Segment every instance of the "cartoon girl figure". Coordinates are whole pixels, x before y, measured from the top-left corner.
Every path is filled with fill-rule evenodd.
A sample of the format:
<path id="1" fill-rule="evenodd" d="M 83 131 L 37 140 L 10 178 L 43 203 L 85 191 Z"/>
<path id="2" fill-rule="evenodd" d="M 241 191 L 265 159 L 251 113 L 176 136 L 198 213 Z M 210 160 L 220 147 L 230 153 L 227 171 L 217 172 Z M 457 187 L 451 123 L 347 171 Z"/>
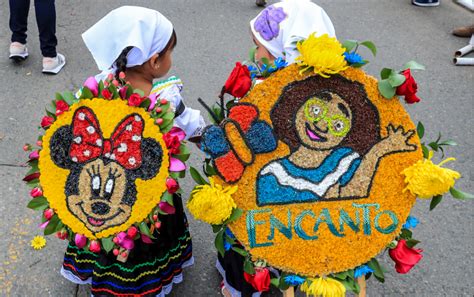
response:
<path id="1" fill-rule="evenodd" d="M 291 153 L 287 156 L 269 163 L 260 170 L 257 181 L 257 205 L 261 205 L 312 202 L 321 200 L 354 199 L 368 196 L 374 174 L 381 158 L 389 154 L 416 150 L 416 146 L 408 142 L 414 131 L 412 130 L 405 132 L 403 127 L 386 126 L 388 136 L 380 138 L 379 114 L 375 106 L 368 100 L 366 92 L 360 83 L 351 81 L 339 75 L 335 75 L 328 79 L 316 76 L 292 83 L 285 87 L 278 101 L 273 108 L 270 114 L 276 136 L 289 146 Z"/>

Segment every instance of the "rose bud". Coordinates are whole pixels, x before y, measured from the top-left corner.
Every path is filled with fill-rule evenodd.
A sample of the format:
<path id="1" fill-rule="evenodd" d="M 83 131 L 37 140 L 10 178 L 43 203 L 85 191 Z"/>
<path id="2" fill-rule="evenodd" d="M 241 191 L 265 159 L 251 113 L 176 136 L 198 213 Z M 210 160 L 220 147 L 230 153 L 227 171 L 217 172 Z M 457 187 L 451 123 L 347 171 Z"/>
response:
<path id="1" fill-rule="evenodd" d="M 31 160 L 35 160 L 39 158 L 39 154 L 38 150 L 34 150 L 36 151 L 32 151 L 29 155 L 29 159 Z"/>
<path id="2" fill-rule="evenodd" d="M 78 248 L 82 248 L 85 247 L 87 243 L 87 239 L 84 235 L 78 234 L 76 234 L 75 237 L 74 242 L 75 240 L 75 244 Z"/>
<path id="3" fill-rule="evenodd" d="M 160 102 L 161 105 L 164 105 L 168 103 L 168 100 L 166 99 L 161 99 Z"/>
<path id="4" fill-rule="evenodd" d="M 161 118 L 159 118 L 155 120 L 155 123 L 159 125 L 161 125 L 163 123 L 163 119 Z"/>
<path id="5" fill-rule="evenodd" d="M 154 214 L 153 216 L 153 220 L 156 221 L 158 220 L 158 215 Z"/>
<path id="6" fill-rule="evenodd" d="M 46 209 L 43 214 L 46 219 L 46 220 L 50 220 L 53 216 L 54 214 L 54 210 L 50 208 L 48 209 Z"/>
<path id="7" fill-rule="evenodd" d="M 96 240 L 92 240 L 90 243 L 89 250 L 94 253 L 99 253 L 101 249 L 100 243 Z"/>
<path id="8" fill-rule="evenodd" d="M 119 87 L 119 82 L 116 80 L 114 80 L 113 79 L 112 84 L 117 87 L 118 85 Z"/>
<path id="9" fill-rule="evenodd" d="M 119 250 L 118 249 L 114 249 L 113 252 L 114 256 L 118 256 L 119 254 Z"/>
<path id="10" fill-rule="evenodd" d="M 37 146 L 41 147 L 42 145 L 42 141 L 40 140 L 39 139 L 36 143 Z"/>
<path id="11" fill-rule="evenodd" d="M 109 73 L 107 77 L 108 80 L 113 80 L 114 79 L 114 75 L 111 73 Z"/>
<path id="12" fill-rule="evenodd" d="M 41 189 L 36 187 L 37 188 L 33 188 L 30 192 L 30 196 L 34 198 L 39 197 L 43 195 L 43 193 Z"/>
<path id="13" fill-rule="evenodd" d="M 23 150 L 26 152 L 30 150 L 31 148 L 29 144 L 25 144 L 23 147 Z"/>
<path id="14" fill-rule="evenodd" d="M 159 221 L 154 224 L 156 229 L 160 229 L 161 225 L 161 222 Z"/>
<path id="15" fill-rule="evenodd" d="M 164 201 L 161 201 L 159 204 L 159 208 L 164 212 L 168 214 L 173 214 L 175 213 L 175 209 L 174 206 L 173 206 L 168 203 Z"/>
<path id="16" fill-rule="evenodd" d="M 179 190 L 179 185 L 178 183 L 175 179 L 171 178 L 167 178 L 166 181 L 166 185 L 168 192 L 172 194 Z"/>
<path id="17" fill-rule="evenodd" d="M 134 239 L 137 234 L 138 231 L 136 227 L 135 226 L 131 226 L 127 231 L 127 235 L 129 238 Z"/>
<path id="18" fill-rule="evenodd" d="M 156 107 L 155 110 L 156 113 L 161 113 L 162 112 L 162 108 L 160 107 Z"/>
<path id="19" fill-rule="evenodd" d="M 52 125 L 54 121 L 54 118 L 53 118 L 49 116 L 44 116 L 41 121 L 41 127 L 45 129 L 46 128 Z"/>
<path id="20" fill-rule="evenodd" d="M 123 71 L 119 73 L 119 78 L 121 79 L 125 79 L 126 76 L 124 72 Z"/>

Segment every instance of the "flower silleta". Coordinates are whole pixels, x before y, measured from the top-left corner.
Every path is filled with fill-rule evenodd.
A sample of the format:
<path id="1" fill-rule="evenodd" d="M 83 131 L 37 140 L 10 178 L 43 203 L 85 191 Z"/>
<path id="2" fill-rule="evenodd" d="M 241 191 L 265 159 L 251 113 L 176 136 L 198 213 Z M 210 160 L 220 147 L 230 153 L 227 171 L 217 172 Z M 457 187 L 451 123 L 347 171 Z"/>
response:
<path id="1" fill-rule="evenodd" d="M 39 250 L 45 247 L 46 243 L 46 239 L 42 236 L 35 236 L 31 241 L 31 245 L 35 250 Z"/>
<path id="2" fill-rule="evenodd" d="M 450 188 L 454 186 L 455 180 L 460 178 L 462 176 L 459 172 L 449 169 L 440 167 L 448 161 L 456 160 L 453 158 L 448 158 L 438 164 L 434 164 L 431 160 L 434 152 L 430 151 L 428 159 L 421 160 L 409 167 L 403 170 L 402 172 L 405 176 L 405 181 L 407 185 L 404 191 L 408 190 L 413 194 L 420 198 L 428 199 L 434 196 L 443 194 L 449 191 Z"/>
<path id="3" fill-rule="evenodd" d="M 200 185 L 195 188 L 192 192 L 192 197 L 187 204 L 188 208 L 195 218 L 210 224 L 221 224 L 231 216 L 232 212 L 236 205 L 231 195 L 237 191 L 237 186 L 227 187 L 223 187 L 220 185 L 215 183 L 212 177 L 209 178 L 210 184 Z"/>
<path id="4" fill-rule="evenodd" d="M 332 74 L 336 74 L 348 68 L 344 55 L 345 50 L 336 38 L 330 37 L 326 34 L 316 37 L 315 32 L 305 40 L 297 44 L 297 48 L 301 54 L 296 60 L 297 64 L 302 67 L 301 73 L 310 70 L 311 70 L 323 77 L 327 78 Z"/>

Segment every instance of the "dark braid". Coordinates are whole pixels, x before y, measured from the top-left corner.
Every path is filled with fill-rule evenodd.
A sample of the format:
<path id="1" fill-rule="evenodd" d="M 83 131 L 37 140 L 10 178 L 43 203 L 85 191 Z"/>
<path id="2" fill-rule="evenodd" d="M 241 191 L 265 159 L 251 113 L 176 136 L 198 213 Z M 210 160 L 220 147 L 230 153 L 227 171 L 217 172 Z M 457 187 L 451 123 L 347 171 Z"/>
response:
<path id="1" fill-rule="evenodd" d="M 127 68 L 126 66 L 127 64 L 127 56 L 133 47 L 134 46 L 129 46 L 124 49 L 119 56 L 115 61 L 116 69 L 115 76 L 117 80 L 119 77 L 119 73 L 121 72 L 125 72 Z"/>

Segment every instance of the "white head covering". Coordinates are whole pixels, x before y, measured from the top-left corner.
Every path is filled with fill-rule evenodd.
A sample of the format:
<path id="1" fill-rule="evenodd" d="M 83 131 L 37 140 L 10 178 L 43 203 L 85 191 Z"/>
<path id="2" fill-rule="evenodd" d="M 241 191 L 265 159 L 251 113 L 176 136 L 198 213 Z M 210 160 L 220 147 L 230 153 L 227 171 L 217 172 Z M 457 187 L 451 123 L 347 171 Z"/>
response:
<path id="1" fill-rule="evenodd" d="M 109 13 L 90 28 L 82 34 L 82 38 L 97 64 L 99 69 L 104 71 L 112 67 L 115 61 L 126 47 L 131 46 L 135 47 L 127 54 L 127 67 L 131 67 L 141 65 L 148 60 L 155 54 L 161 52 L 167 45 L 172 35 L 173 29 L 172 23 L 164 16 L 157 11 L 141 7 L 133 6 L 123 6 L 114 10 Z"/>
<path id="2" fill-rule="evenodd" d="M 264 10 L 256 17 L 250 21 L 250 25 L 252 32 L 257 40 L 276 58 L 282 57 L 290 64 L 294 62 L 295 58 L 300 55 L 296 48 L 296 42 L 304 38 L 307 38 L 311 33 L 316 32 L 317 36 L 327 34 L 332 37 L 335 37 L 335 31 L 332 23 L 329 17 L 322 8 L 309 0 L 283 0 L 282 2 L 276 3 L 268 7 Z M 267 27 L 267 31 L 263 35 L 260 33 L 262 24 Z M 255 23 L 261 26 L 256 28 Z M 266 13 L 270 17 L 265 17 Z"/>

